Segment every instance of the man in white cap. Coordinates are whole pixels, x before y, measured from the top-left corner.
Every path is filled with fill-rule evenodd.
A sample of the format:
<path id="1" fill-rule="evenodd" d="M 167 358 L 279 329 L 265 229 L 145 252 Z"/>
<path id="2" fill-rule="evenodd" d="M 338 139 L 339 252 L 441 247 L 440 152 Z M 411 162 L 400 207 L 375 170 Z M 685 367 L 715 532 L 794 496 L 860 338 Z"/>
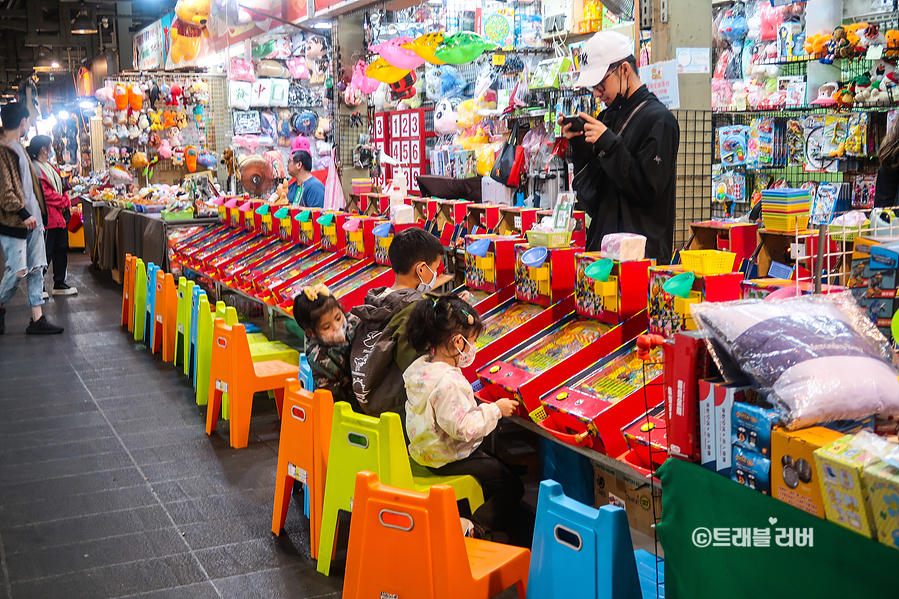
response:
<path id="1" fill-rule="evenodd" d="M 584 44 L 577 87 L 592 88 L 594 97 L 606 104 L 598 119 L 583 111 L 578 116 L 583 120 L 583 131 L 573 131 L 570 123 L 561 125 L 563 134 L 571 143 L 576 173 L 575 184 L 579 204 L 592 219 L 587 236 L 587 251 L 599 251 L 602 237 L 609 233 L 624 232 L 637 233 L 646 237 L 646 255 L 666 265 L 672 256 L 675 213 L 676 163 L 679 140 L 679 126 L 674 116 L 639 79 L 632 40 L 617 32 L 601 31 Z"/>

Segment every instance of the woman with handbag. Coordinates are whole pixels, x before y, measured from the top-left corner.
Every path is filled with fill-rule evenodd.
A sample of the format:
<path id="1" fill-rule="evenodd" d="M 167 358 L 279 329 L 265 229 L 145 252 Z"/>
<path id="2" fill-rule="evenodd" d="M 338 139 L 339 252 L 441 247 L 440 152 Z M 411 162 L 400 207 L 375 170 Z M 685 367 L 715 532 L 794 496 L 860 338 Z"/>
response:
<path id="1" fill-rule="evenodd" d="M 68 241 L 68 222 L 71 217 L 71 202 L 65 189 L 62 177 L 56 167 L 49 162 L 52 140 L 49 136 L 39 135 L 32 139 L 26 150 L 32 159 L 42 187 L 48 212 L 48 220 L 46 228 L 46 243 L 47 263 L 53 265 L 53 295 L 77 295 L 77 289 L 66 284 Z"/>

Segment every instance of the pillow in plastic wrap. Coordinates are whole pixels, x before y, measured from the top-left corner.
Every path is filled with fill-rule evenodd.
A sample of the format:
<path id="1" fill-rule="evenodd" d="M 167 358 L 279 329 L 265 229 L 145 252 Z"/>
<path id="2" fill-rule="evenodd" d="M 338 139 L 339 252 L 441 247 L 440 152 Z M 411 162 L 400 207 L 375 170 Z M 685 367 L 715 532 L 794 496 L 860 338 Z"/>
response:
<path id="1" fill-rule="evenodd" d="M 691 308 L 693 317 L 717 342 L 708 345 L 720 367 L 723 361 L 717 352 L 724 350 L 778 407 L 788 428 L 792 430 L 837 420 L 857 420 L 876 414 L 899 415 L 899 379 L 890 362 L 891 352 L 888 342 L 867 318 L 850 293 L 804 296 L 778 301 L 748 300 L 732 302 L 694 304 Z"/>

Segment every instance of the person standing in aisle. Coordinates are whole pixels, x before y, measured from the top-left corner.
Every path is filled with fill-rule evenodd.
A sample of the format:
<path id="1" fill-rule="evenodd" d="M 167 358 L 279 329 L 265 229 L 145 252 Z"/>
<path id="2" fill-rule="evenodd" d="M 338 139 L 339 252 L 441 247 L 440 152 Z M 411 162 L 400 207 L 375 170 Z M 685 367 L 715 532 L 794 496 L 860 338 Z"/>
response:
<path id="1" fill-rule="evenodd" d="M 26 330 L 27 334 L 53 334 L 62 333 L 64 329 L 51 324 L 42 313 L 43 297 L 43 269 L 46 265 L 46 258 L 43 234 L 43 223 L 47 216 L 42 190 L 31 160 L 19 140 L 27 133 L 29 111 L 22 103 L 9 103 L 0 108 L 3 131 L 0 141 L 0 241 L 6 260 L 6 269 L 0 284 L 0 334 L 5 333 L 6 305 L 12 300 L 23 277 L 27 280 L 28 300 L 32 316 L 30 323 Z"/>
<path id="2" fill-rule="evenodd" d="M 876 181 L 874 206 L 878 208 L 893 207 L 899 205 L 899 123 L 894 123 L 881 143 L 879 152 L 880 164 Z"/>
<path id="3" fill-rule="evenodd" d="M 302 149 L 293 152 L 287 166 L 287 171 L 294 179 L 288 187 L 288 201 L 292 204 L 310 208 L 324 208 L 324 184 L 312 175 L 312 158 L 310 152 Z"/>
<path id="4" fill-rule="evenodd" d="M 52 295 L 77 295 L 77 289 L 66 284 L 68 241 L 68 231 L 67 227 L 71 212 L 71 202 L 63 187 L 62 177 L 56 167 L 49 162 L 52 139 L 48 136 L 38 135 L 31 140 L 27 152 L 34 162 L 44 196 L 47 212 L 46 241 L 46 255 L 48 264 L 52 261 L 54 286 L 53 284 Z"/>
<path id="5" fill-rule="evenodd" d="M 668 264 L 672 256 L 675 214 L 676 164 L 679 140 L 679 126 L 675 117 L 639 79 L 632 40 L 617 32 L 601 31 L 584 44 L 577 87 L 592 88 L 592 94 L 607 106 L 598 119 L 582 111 L 578 115 L 583 121 L 583 131 L 572 131 L 572 124 L 560 121 L 563 135 L 570 140 L 574 157 L 575 183 L 579 205 L 592 218 L 586 242 L 588 251 L 598 251 L 603 237 L 609 233 L 628 232 L 646 236 L 646 256 Z"/>

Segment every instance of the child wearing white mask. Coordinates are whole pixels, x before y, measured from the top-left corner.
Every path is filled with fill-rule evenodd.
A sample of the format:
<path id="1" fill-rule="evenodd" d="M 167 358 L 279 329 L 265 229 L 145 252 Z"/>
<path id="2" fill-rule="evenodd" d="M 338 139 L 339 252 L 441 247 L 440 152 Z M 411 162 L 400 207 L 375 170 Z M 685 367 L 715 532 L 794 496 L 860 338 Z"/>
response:
<path id="1" fill-rule="evenodd" d="M 345 401 L 356 404 L 353 396 L 348 357 L 357 319 L 345 314 L 338 301 L 324 284 L 304 287 L 294 299 L 293 312 L 297 324 L 304 330 L 306 338 L 306 356 L 312 370 L 316 389 L 326 389 L 331 391 L 335 401 Z"/>
<path id="2" fill-rule="evenodd" d="M 474 363 L 477 338 L 483 328 L 478 312 L 453 293 L 439 296 L 428 294 L 412 309 L 407 325 L 407 339 L 416 350 L 425 354 L 416 360 L 404 373 L 406 393 L 406 431 L 410 440 L 409 451 L 414 460 L 439 475 L 472 475 L 482 485 L 485 501 L 471 517 L 475 536 L 491 535 L 494 540 L 503 540 L 511 518 L 523 494 L 523 484 L 499 461 L 479 448 L 485 437 L 493 431 L 501 418 L 510 416 L 518 405 L 516 401 L 504 398 L 492 403 L 477 404 L 471 385 L 460 370 Z"/>

